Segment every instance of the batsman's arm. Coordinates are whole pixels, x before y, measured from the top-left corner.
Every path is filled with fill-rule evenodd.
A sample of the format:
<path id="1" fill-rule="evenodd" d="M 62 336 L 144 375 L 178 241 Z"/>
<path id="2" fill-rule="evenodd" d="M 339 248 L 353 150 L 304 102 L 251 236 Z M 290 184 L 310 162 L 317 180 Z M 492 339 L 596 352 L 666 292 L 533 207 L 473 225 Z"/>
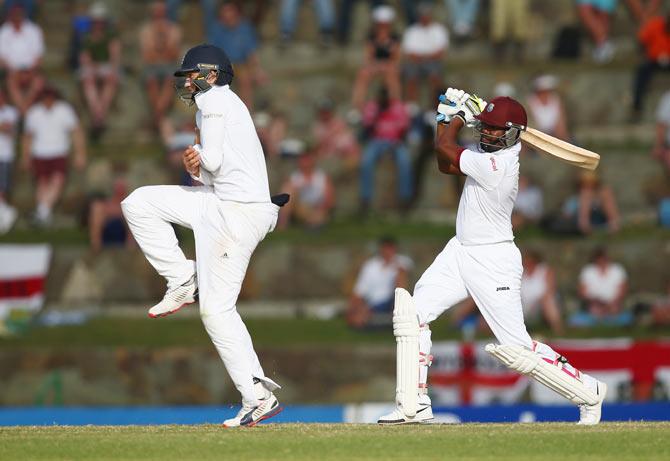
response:
<path id="1" fill-rule="evenodd" d="M 449 124 L 438 123 L 437 130 L 437 138 L 435 148 L 439 171 L 445 174 L 459 175 L 463 175 L 459 167 L 459 160 L 464 148 L 457 144 L 457 137 L 459 132 L 464 125 L 462 117 L 454 116 Z"/>
<path id="2" fill-rule="evenodd" d="M 222 164 L 224 155 L 223 148 L 225 137 L 225 131 L 222 125 L 224 122 L 224 113 L 203 110 L 199 135 L 200 144 L 194 146 L 200 157 L 200 167 L 212 173 L 214 173 L 219 170 Z"/>

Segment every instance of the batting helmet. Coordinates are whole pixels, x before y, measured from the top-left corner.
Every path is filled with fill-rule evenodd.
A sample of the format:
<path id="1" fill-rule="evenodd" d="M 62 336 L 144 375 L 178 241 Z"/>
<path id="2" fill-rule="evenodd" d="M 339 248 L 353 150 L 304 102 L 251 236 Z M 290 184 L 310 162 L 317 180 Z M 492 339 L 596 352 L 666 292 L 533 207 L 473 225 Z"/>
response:
<path id="1" fill-rule="evenodd" d="M 494 127 L 508 129 L 514 127 L 522 130 L 526 128 L 527 124 L 527 115 L 523 106 L 517 101 L 509 97 L 502 96 L 494 98 L 489 102 L 481 113 L 474 117 L 486 125 Z"/>
<path id="2" fill-rule="evenodd" d="M 212 71 L 216 73 L 217 77 L 214 83 L 217 85 L 225 85 L 230 84 L 233 78 L 234 74 L 231 62 L 225 52 L 221 49 L 213 45 L 205 44 L 201 44 L 189 49 L 183 58 L 179 69 L 174 72 L 174 76 L 177 77 L 176 86 L 180 98 L 192 104 L 196 93 L 205 92 L 211 88 L 210 84 L 207 82 L 207 78 Z M 195 93 L 185 88 L 186 77 L 193 72 L 198 72 L 198 74 L 191 82 L 196 88 Z"/>

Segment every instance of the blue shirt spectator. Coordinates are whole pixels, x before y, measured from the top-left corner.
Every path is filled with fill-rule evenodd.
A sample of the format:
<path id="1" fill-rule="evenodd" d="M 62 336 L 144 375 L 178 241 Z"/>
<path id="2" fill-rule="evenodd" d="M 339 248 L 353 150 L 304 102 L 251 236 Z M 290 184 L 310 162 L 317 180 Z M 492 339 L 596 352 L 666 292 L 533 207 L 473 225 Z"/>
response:
<path id="1" fill-rule="evenodd" d="M 208 42 L 221 48 L 225 51 L 233 64 L 246 63 L 252 56 L 258 47 L 258 42 L 256 32 L 252 24 L 247 19 L 242 16 L 238 6 L 232 2 L 225 2 L 220 8 L 218 16 L 215 14 L 213 2 L 203 2 L 206 32 Z"/>

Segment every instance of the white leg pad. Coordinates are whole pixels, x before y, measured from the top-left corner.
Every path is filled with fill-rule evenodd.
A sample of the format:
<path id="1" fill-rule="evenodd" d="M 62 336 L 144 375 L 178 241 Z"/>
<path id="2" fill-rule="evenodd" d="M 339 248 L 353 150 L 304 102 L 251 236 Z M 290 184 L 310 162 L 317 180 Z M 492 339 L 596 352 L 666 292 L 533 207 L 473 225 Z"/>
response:
<path id="1" fill-rule="evenodd" d="M 600 399 L 597 393 L 587 387 L 578 376 L 575 376 L 561 361 L 549 362 L 536 353 L 519 345 L 502 345 L 488 344 L 484 350 L 500 360 L 508 367 L 520 373 L 527 375 L 561 395 L 577 405 L 596 405 Z"/>
<path id="2" fill-rule="evenodd" d="M 393 317 L 393 324 L 397 345 L 397 373 L 396 402 L 399 408 L 410 419 L 416 415 L 418 404 L 419 360 L 419 322 L 415 306 L 411 295 L 404 289 L 396 287 Z"/>

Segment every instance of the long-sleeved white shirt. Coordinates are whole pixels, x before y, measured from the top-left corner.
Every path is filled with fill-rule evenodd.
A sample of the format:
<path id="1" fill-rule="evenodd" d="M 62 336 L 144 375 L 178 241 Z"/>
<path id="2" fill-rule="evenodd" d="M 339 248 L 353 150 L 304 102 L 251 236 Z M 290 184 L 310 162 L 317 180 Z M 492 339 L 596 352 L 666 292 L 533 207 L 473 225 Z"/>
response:
<path id="1" fill-rule="evenodd" d="M 200 178 L 195 178 L 207 185 L 213 186 L 215 193 L 219 199 L 247 203 L 261 203 L 270 201 L 269 185 L 265 161 L 261 144 L 248 109 L 240 99 L 226 84 L 225 86 L 214 86 L 209 90 L 196 96 L 195 101 L 198 108 L 196 115 L 196 123 L 200 133 L 200 144 L 194 146 L 200 155 Z"/>

